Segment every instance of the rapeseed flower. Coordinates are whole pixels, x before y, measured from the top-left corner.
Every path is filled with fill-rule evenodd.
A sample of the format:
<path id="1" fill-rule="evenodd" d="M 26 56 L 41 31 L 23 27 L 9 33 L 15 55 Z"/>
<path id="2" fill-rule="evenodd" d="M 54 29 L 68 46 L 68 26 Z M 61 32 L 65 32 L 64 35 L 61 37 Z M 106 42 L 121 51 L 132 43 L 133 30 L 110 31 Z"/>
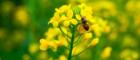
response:
<path id="1" fill-rule="evenodd" d="M 41 39 L 40 41 L 41 45 L 40 43 L 40 48 L 41 50 L 45 50 L 45 51 L 49 48 L 53 49 L 53 51 L 57 51 L 58 47 L 64 46 L 68 48 L 69 49 L 65 49 L 69 51 L 68 60 L 71 60 L 71 56 L 74 56 L 79 54 L 90 47 L 94 46 L 99 43 L 99 36 L 100 38 L 102 31 L 103 33 L 106 28 L 107 24 L 107 22 L 101 19 L 94 16 L 93 17 L 93 12 L 92 7 L 86 6 L 85 4 L 81 4 L 81 5 L 76 6 L 66 5 L 61 6 L 63 7 L 57 8 L 54 10 L 57 12 L 55 12 L 53 17 L 52 17 L 48 23 L 50 26 L 51 24 L 51 26 L 45 34 L 45 38 Z M 60 59 L 62 58 L 62 60 L 63 60 L 63 57 L 62 55 L 60 58 Z M 65 57 L 64 59 L 65 60 Z"/>

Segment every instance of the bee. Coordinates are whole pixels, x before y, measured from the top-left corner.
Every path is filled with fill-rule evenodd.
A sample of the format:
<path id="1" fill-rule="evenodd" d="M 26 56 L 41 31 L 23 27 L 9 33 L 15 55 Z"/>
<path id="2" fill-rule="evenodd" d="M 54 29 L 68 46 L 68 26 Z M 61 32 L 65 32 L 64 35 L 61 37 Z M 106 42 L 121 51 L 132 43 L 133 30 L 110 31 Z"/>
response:
<path id="1" fill-rule="evenodd" d="M 78 31 L 81 33 L 83 33 L 89 30 L 89 25 L 87 23 L 87 19 L 84 17 L 81 18 L 81 23 L 78 27 Z"/>
<path id="2" fill-rule="evenodd" d="M 89 24 L 88 26 L 87 21 L 85 17 L 82 17 L 81 19 L 83 28 L 87 31 L 89 30 Z"/>

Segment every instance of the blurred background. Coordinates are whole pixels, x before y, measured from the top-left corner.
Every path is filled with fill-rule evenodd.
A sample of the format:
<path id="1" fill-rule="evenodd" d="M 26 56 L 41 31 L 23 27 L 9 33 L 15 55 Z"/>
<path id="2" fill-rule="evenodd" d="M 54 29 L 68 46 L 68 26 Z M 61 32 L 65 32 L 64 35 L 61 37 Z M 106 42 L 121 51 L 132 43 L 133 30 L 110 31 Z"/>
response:
<path id="1" fill-rule="evenodd" d="M 98 45 L 84 52 L 79 56 L 73 57 L 73 60 L 140 60 L 140 47 L 139 49 L 140 43 L 140 0 L 0 0 L 0 60 L 49 60 L 47 59 L 47 55 L 45 52 L 41 52 L 39 49 L 39 40 L 43 37 L 45 32 L 48 28 L 48 22 L 53 15 L 54 11 L 55 13 L 55 8 L 58 8 L 63 5 L 68 4 L 76 5 L 81 3 L 85 3 L 89 6 L 93 7 L 93 11 L 95 15 L 100 17 L 105 20 L 108 21 L 110 27 L 110 31 L 105 33 L 104 32 L 102 37 L 101 35 L 100 41 Z"/>

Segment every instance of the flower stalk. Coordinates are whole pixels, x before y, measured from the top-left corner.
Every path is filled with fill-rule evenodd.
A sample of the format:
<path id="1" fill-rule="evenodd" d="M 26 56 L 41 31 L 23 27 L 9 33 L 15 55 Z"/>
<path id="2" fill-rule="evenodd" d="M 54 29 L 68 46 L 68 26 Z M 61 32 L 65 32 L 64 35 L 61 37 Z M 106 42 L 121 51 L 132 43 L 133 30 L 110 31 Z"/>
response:
<path id="1" fill-rule="evenodd" d="M 75 27 L 77 27 L 72 25 L 71 28 L 72 26 L 71 30 L 72 34 L 70 45 L 69 55 L 68 56 L 68 60 L 71 60 L 72 58 L 72 53 L 74 42 L 75 31 Z"/>

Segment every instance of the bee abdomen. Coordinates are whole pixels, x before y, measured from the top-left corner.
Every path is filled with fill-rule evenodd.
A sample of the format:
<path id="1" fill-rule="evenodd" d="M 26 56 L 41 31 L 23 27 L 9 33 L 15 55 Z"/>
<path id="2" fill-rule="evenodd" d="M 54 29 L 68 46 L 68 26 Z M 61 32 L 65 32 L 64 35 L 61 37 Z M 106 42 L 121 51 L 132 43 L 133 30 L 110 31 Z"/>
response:
<path id="1" fill-rule="evenodd" d="M 87 31 L 89 30 L 89 26 L 87 24 L 83 24 L 83 28 Z"/>

